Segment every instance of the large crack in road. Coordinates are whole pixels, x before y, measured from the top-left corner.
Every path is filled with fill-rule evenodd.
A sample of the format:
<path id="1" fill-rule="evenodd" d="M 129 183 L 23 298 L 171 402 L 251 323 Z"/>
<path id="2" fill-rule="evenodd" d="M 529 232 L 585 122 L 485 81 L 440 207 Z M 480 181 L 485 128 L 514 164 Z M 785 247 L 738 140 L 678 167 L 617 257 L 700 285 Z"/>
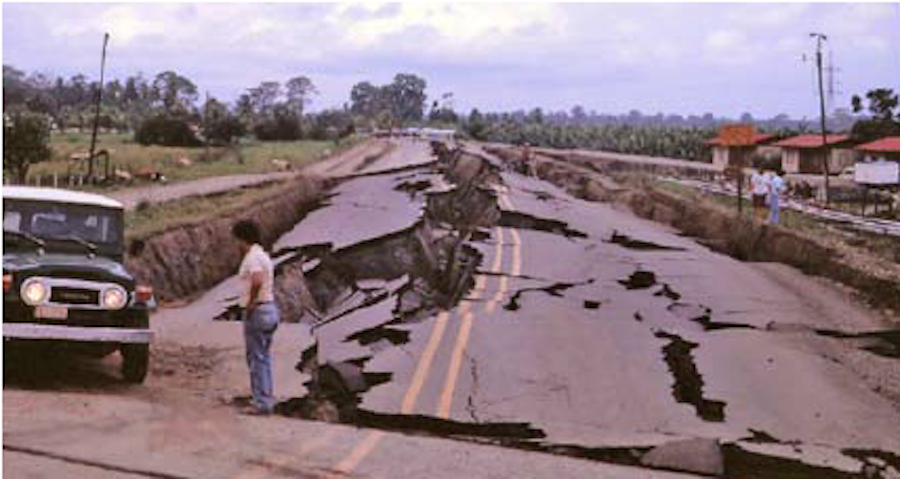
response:
<path id="1" fill-rule="evenodd" d="M 402 325 L 427 320 L 439 312 L 454 309 L 476 289 L 476 275 L 514 276 L 484 269 L 482 253 L 473 244 L 492 240 L 491 228 L 502 227 L 552 234 L 570 241 L 589 237 L 565 222 L 502 208 L 496 192 L 504 186 L 498 165 L 478 156 L 436 144 L 434 150 L 440 160 L 419 169 L 439 173 L 447 183 L 440 185 L 413 172 L 394 176 L 394 190 L 422 203 L 421 216 L 407 228 L 336 249 L 329 244 L 302 245 L 282 252 L 278 270 L 278 288 L 288 300 L 285 315 L 288 320 L 308 322 L 315 328 L 338 322 L 358 311 L 390 303 L 390 315 L 377 324 L 347 331 L 340 342 L 353 343 L 372 353 L 336 361 L 322 361 L 318 342 L 304 352 L 297 368 L 311 375 L 307 396 L 290 399 L 279 404 L 276 411 L 284 416 L 346 423 L 369 428 L 483 443 L 620 464 L 666 469 L 643 460 L 656 448 L 648 446 L 596 447 L 555 442 L 543 430 L 528 422 L 493 421 L 480 415 L 473 397 L 481 379 L 474 359 L 470 358 L 473 388 L 465 404 L 471 422 L 420 414 L 383 413 L 361 407 L 362 397 L 375 387 L 393 381 L 392 372 L 364 371 L 376 353 L 406 345 L 411 335 Z M 704 379 L 694 359 L 694 350 L 701 345 L 672 332 L 652 327 L 657 338 L 664 340 L 660 357 L 672 375 L 672 401 L 691 405 L 701 420 L 717 423 L 726 422 L 727 401 L 705 397 Z M 739 440 L 718 445 L 729 477 L 759 478 L 830 477 L 857 477 L 845 471 L 808 464 L 804 461 L 750 450 Z M 735 329 L 757 329 L 753 325 L 713 321 L 711 307 L 683 302 L 683 295 L 668 283 L 660 283 L 655 272 L 639 268 L 618 283 L 629 291 L 650 293 L 650 297 L 665 302 L 665 311 L 708 332 Z M 513 312 L 520 310 L 522 297 L 537 291 L 562 299 L 566 290 L 591 284 L 593 279 L 577 282 L 541 279 L 515 274 L 545 285 L 518 289 L 510 294 L 503 309 Z M 639 252 L 679 252 L 685 250 L 613 231 L 608 243 Z M 292 291 L 298 279 L 305 279 L 318 306 L 329 314 L 323 322 L 303 317 L 299 298 Z M 889 356 L 895 354 L 896 340 L 891 334 L 851 335 L 820 330 L 821 335 L 849 339 L 868 339 L 869 348 Z M 892 455 L 881 450 L 855 451 L 855 458 L 866 464 Z M 598 309 L 606 300 L 592 297 L 578 299 L 584 309 Z M 648 314 L 634 310 L 633 318 L 642 324 Z M 549 202 L 553 196 L 545 193 L 535 195 L 536 201 Z"/>

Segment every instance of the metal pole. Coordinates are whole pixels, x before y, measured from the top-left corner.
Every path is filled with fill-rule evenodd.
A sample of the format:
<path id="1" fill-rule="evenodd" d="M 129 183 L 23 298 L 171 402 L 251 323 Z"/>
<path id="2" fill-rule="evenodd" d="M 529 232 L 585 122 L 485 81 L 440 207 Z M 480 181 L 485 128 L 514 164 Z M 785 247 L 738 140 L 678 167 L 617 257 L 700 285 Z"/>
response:
<path id="1" fill-rule="evenodd" d="M 821 133 L 822 139 L 823 163 L 824 185 L 824 197 L 826 206 L 828 205 L 830 196 L 829 179 L 829 153 L 826 130 L 826 118 L 823 82 L 822 47 L 822 42 L 828 39 L 826 35 L 819 33 L 812 33 L 809 35 L 817 40 L 816 64 L 818 73 L 818 84 L 820 100 Z"/>
<path id="2" fill-rule="evenodd" d="M 101 60 L 101 70 L 99 86 L 96 99 L 95 115 L 92 134 L 88 163 L 88 176 L 90 180 L 93 180 L 93 171 L 94 155 L 96 143 L 97 132 L 99 124 L 99 118 L 103 87 L 106 51 L 109 38 L 109 34 L 105 32 Z"/>
<path id="3" fill-rule="evenodd" d="M 204 126 L 203 130 L 205 147 L 204 155 L 204 159 L 209 162 L 209 127 L 209 115 L 210 99 L 208 89 L 205 94 L 206 100 L 205 99 L 204 116 Z"/>

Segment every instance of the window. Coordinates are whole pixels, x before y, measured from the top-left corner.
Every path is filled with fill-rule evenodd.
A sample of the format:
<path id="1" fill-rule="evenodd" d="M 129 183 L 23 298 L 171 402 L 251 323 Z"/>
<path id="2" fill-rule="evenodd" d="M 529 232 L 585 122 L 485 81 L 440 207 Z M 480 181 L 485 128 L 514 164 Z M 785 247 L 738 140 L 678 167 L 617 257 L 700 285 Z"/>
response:
<path id="1" fill-rule="evenodd" d="M 116 243 L 120 241 L 120 232 L 121 212 L 107 208 L 36 201 L 4 200 L 4 229 L 27 232 L 40 238 L 51 240 L 55 238 L 77 237 L 93 243 Z"/>

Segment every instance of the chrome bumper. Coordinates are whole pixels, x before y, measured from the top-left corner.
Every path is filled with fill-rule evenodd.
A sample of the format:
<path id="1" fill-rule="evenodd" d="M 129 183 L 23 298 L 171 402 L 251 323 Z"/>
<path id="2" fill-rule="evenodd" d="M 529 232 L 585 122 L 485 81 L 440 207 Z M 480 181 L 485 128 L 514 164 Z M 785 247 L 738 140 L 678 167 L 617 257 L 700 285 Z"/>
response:
<path id="1" fill-rule="evenodd" d="M 3 337 L 11 339 L 56 340 L 93 342 L 106 342 L 140 344 L 149 344 L 155 335 L 152 331 L 145 329 L 109 328 L 101 327 L 80 327 L 26 323 L 3 323 L 2 329 Z"/>

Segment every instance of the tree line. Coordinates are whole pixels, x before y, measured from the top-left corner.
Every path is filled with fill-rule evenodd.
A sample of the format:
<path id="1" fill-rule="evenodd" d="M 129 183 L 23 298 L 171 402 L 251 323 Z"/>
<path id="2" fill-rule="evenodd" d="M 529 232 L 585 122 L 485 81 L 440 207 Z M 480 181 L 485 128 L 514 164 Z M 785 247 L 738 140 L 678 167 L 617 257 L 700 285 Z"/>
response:
<path id="1" fill-rule="evenodd" d="M 105 82 L 103 89 L 98 125 L 104 129 L 135 133 L 135 140 L 141 143 L 192 146 L 199 143 L 199 136 L 224 144 L 250 133 L 261 141 L 334 138 L 349 135 L 358 126 L 390 128 L 424 120 L 427 83 L 422 77 L 406 73 L 398 73 L 390 84 L 377 86 L 367 81 L 357 83 L 350 92 L 351 102 L 342 106 L 308 114 L 307 108 L 318 91 L 313 81 L 306 75 L 297 75 L 283 82 L 268 80 L 247 89 L 231 104 L 212 97 L 201 97 L 199 89 L 191 79 L 169 69 L 150 77 L 138 74 Z M 93 125 L 95 104 L 101 85 L 81 73 L 68 78 L 53 77 L 40 73 L 28 74 L 9 65 L 3 65 L 4 87 L 4 114 L 33 113 L 50 120 L 53 128 L 61 130 L 75 128 L 87 132 Z"/>
<path id="2" fill-rule="evenodd" d="M 150 77 L 139 74 L 107 82 L 103 87 L 99 127 L 134 134 L 135 141 L 145 145 L 194 146 L 206 143 L 228 144 L 250 134 L 262 141 L 285 141 L 301 139 L 337 139 L 362 128 L 368 130 L 430 125 L 457 129 L 461 136 L 479 140 L 564 148 L 579 148 L 708 161 L 711 153 L 703 141 L 715 136 L 720 125 L 737 121 L 755 124 L 761 131 L 785 135 L 818 132 L 818 121 L 793 119 L 784 113 L 768 119 L 757 119 L 746 113 L 735 119 L 705 115 L 646 115 L 637 110 L 618 115 L 589 112 L 577 105 L 569 110 L 547 111 L 539 109 L 481 113 L 477 108 L 466 115 L 455 112 L 453 93 L 446 92 L 428 103 L 426 79 L 410 73 L 397 73 L 390 83 L 377 85 L 365 80 L 352 86 L 348 102 L 339 107 L 310 113 L 306 110 L 319 91 L 311 78 L 300 74 L 282 81 L 267 80 L 245 90 L 232 104 L 201 94 L 194 81 L 169 69 Z M 4 129 L 16 123 L 36 139 L 48 137 L 39 126 L 89 131 L 94 118 L 94 105 L 101 85 L 80 73 L 67 79 L 39 73 L 28 74 L 6 64 L 3 68 Z M 827 119 L 829 132 L 851 132 L 860 142 L 900 133 L 900 112 L 897 95 L 890 89 L 880 88 L 852 98 L 851 109 L 840 109 Z"/>

